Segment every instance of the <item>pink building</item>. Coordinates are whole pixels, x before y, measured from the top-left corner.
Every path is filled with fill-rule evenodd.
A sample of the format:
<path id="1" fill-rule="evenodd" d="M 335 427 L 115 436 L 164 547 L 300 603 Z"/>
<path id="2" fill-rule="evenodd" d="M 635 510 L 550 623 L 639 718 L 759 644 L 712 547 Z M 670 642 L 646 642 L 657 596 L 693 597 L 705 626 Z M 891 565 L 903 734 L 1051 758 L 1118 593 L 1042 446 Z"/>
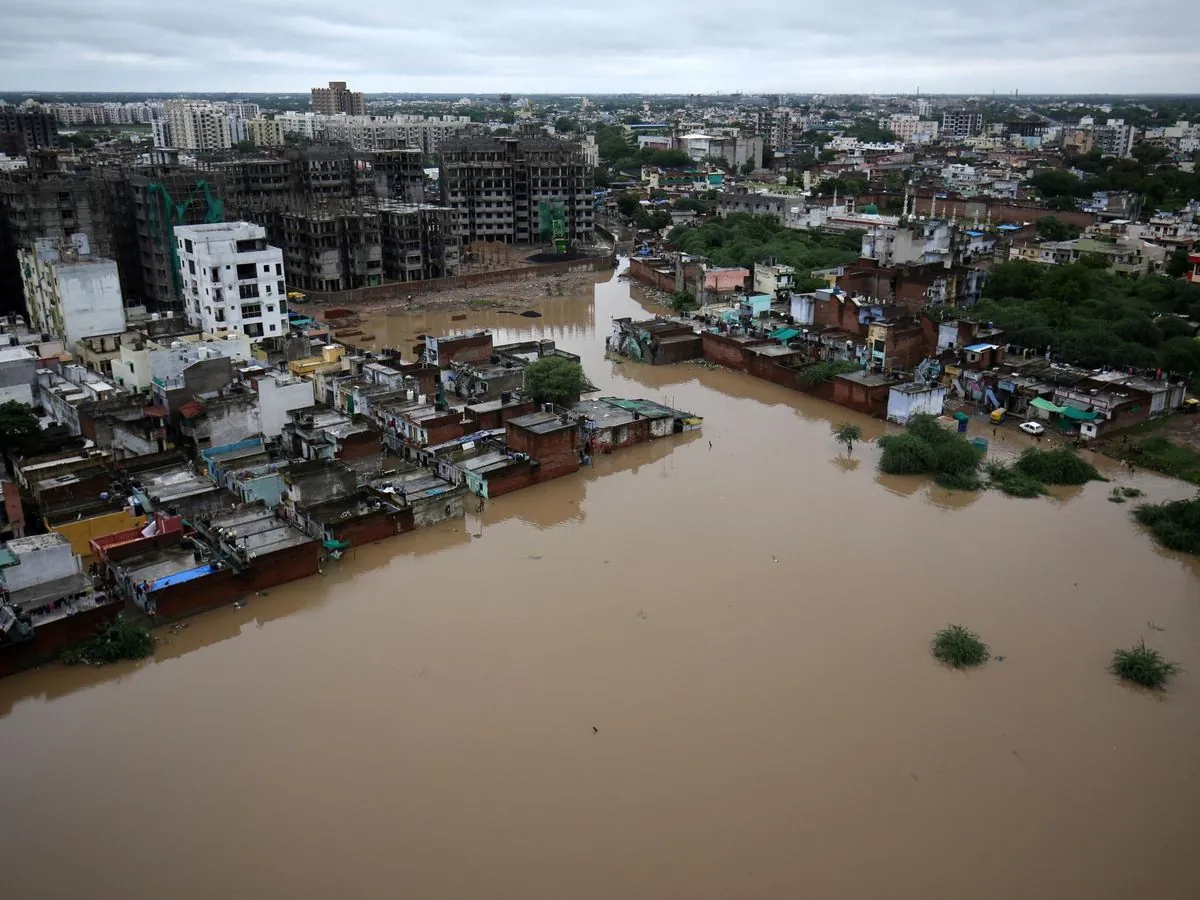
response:
<path id="1" fill-rule="evenodd" d="M 705 291 L 721 294 L 729 294 L 745 290 L 746 282 L 750 275 L 749 270 L 738 267 L 724 267 L 720 268 L 707 268 L 704 273 L 704 287 Z"/>

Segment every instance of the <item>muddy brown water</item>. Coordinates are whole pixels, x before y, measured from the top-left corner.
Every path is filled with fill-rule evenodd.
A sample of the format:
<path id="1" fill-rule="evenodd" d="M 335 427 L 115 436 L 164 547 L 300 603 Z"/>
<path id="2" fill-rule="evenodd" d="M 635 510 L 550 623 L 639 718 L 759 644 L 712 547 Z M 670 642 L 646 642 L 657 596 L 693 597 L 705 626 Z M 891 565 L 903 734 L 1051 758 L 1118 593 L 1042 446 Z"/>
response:
<path id="1" fill-rule="evenodd" d="M 541 320 L 485 313 L 464 324 L 497 329 L 499 341 L 547 335 L 584 358 L 590 377 L 607 392 L 663 400 L 704 415 L 704 431 L 615 454 L 579 474 L 490 502 L 482 516 L 357 550 L 324 575 L 193 619 L 148 661 L 103 669 L 49 668 L 0 681 L 0 832 L 4 898 L 596 898 L 1055 898 L 1195 898 L 1200 882 L 1200 571 L 1195 561 L 1156 549 L 1100 483 L 1036 501 L 940 492 L 923 480 L 880 477 L 869 444 L 846 460 L 830 436 L 831 423 L 851 419 L 876 437 L 884 426 L 744 375 L 689 366 L 653 368 L 603 358 L 610 318 L 650 308 L 614 277 L 587 296 L 546 300 Z M 1104 669 L 1112 650 L 1144 636 L 1188 669 L 1161 698 L 1119 686 Z M 929 660 L 929 636 L 948 621 L 969 624 L 1006 658 L 971 674 L 947 672 Z M 390 316 L 371 322 L 382 344 L 451 329 L 446 316 Z M 1109 470 L 1158 500 L 1192 493 L 1176 481 Z"/>

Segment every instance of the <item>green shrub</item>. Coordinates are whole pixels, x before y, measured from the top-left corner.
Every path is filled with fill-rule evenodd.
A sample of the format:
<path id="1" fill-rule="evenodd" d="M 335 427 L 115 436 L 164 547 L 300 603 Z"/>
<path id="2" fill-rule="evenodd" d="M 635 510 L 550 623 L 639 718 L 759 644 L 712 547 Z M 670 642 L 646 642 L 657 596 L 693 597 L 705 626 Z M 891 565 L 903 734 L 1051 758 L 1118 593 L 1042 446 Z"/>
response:
<path id="1" fill-rule="evenodd" d="M 1134 513 L 1136 520 L 1148 528 L 1161 545 L 1170 549 L 1200 555 L 1200 499 L 1174 501 L 1158 504 L 1145 504 L 1138 506 Z"/>
<path id="2" fill-rule="evenodd" d="M 1120 487 L 1113 487 L 1108 497 L 1108 501 L 1117 504 L 1122 504 L 1126 502 L 1126 498 L 1122 494 Z"/>
<path id="3" fill-rule="evenodd" d="M 916 435 L 909 433 L 882 436 L 876 442 L 882 451 L 879 463 L 879 467 L 884 473 L 897 475 L 914 474 L 923 474 L 933 471 L 936 458 L 934 448 Z"/>
<path id="4" fill-rule="evenodd" d="M 972 491 L 980 491 L 984 485 L 978 474 L 973 472 L 961 473 L 953 473 L 941 472 L 935 478 L 935 482 L 940 486 L 949 490 Z"/>
<path id="5" fill-rule="evenodd" d="M 1145 646 L 1144 639 L 1140 639 L 1137 645 L 1130 649 L 1119 649 L 1115 651 L 1110 666 L 1110 671 L 1122 679 L 1147 688 L 1159 690 L 1163 689 L 1172 676 L 1181 671 L 1179 665 L 1165 659 L 1160 652 Z"/>
<path id="6" fill-rule="evenodd" d="M 856 363 L 844 360 L 834 360 L 810 365 L 798 370 L 796 376 L 797 383 L 801 387 L 812 387 L 822 382 L 831 381 L 839 375 L 859 371 L 863 368 Z"/>
<path id="7" fill-rule="evenodd" d="M 942 427 L 931 415 L 913 416 L 905 433 L 881 437 L 877 442 L 881 450 L 879 469 L 888 474 L 934 474 L 939 485 L 952 490 L 980 490 L 982 484 L 977 474 L 983 453 L 967 441 L 965 437 Z"/>
<path id="8" fill-rule="evenodd" d="M 1056 485 L 1080 485 L 1092 480 L 1105 480 L 1096 468 L 1078 455 L 1073 449 L 1063 448 L 1052 450 L 1040 450 L 1036 448 L 1027 448 L 1014 463 L 1014 468 L 1021 474 L 1045 484 Z"/>
<path id="9" fill-rule="evenodd" d="M 105 626 L 96 634 L 79 646 L 66 651 L 61 655 L 61 661 L 67 664 L 101 665 L 122 660 L 143 658 L 153 653 L 153 639 L 147 630 L 123 615 L 119 615 L 113 622 Z"/>
<path id="10" fill-rule="evenodd" d="M 1125 486 L 1119 489 L 1123 497 L 1128 498 L 1137 498 L 1143 496 L 1145 492 L 1135 487 Z"/>
<path id="11" fill-rule="evenodd" d="M 938 660 L 954 668 L 966 668 L 979 666 L 988 661 L 990 657 L 989 649 L 975 633 L 960 625 L 951 625 L 938 631 L 931 642 L 931 652 Z"/>

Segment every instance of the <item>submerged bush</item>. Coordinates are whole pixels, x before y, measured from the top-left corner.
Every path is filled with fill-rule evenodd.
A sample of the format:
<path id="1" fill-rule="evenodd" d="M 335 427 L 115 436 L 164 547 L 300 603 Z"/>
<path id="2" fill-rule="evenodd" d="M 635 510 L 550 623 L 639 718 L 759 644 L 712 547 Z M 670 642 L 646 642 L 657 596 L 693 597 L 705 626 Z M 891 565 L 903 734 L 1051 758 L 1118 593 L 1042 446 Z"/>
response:
<path id="1" fill-rule="evenodd" d="M 982 642 L 977 634 L 960 625 L 951 625 L 938 631 L 931 642 L 931 652 L 938 660 L 954 668 L 967 668 L 979 666 L 988 661 L 990 657 L 989 648 Z"/>
<path id="2" fill-rule="evenodd" d="M 882 451 L 878 467 L 885 473 L 899 475 L 928 473 L 934 469 L 935 455 L 933 447 L 915 435 L 907 433 L 892 435 L 884 435 L 877 440 L 877 444 Z"/>
<path id="3" fill-rule="evenodd" d="M 1040 450 L 1036 448 L 1028 448 L 1018 458 L 1012 467 L 1019 473 L 1044 484 L 1055 485 L 1081 485 L 1093 480 L 1105 480 L 1096 468 L 1077 454 L 1073 449 L 1065 448 L 1050 450 Z"/>
<path id="4" fill-rule="evenodd" d="M 1135 519 L 1150 530 L 1158 542 L 1169 549 L 1200 555 L 1200 499 L 1174 501 L 1158 504 L 1143 504 L 1134 511 Z"/>
<path id="5" fill-rule="evenodd" d="M 1172 676 L 1180 671 L 1178 664 L 1166 660 L 1159 651 L 1145 647 L 1144 639 L 1140 639 L 1137 645 L 1130 649 L 1119 649 L 1115 651 L 1110 666 L 1110 671 L 1122 679 L 1141 686 L 1153 689 L 1163 689 Z"/>
<path id="6" fill-rule="evenodd" d="M 905 433 L 881 437 L 877 442 L 882 451 L 879 464 L 880 470 L 888 474 L 934 474 L 942 487 L 959 490 L 978 490 L 982 486 L 977 474 L 983 453 L 963 437 L 942 427 L 929 415 L 913 416 Z"/>
<path id="7" fill-rule="evenodd" d="M 153 640 L 148 631 L 123 615 L 119 615 L 116 619 L 79 646 L 66 651 L 61 655 L 61 662 L 68 664 L 102 665 L 123 660 L 143 658 L 153 653 Z"/>

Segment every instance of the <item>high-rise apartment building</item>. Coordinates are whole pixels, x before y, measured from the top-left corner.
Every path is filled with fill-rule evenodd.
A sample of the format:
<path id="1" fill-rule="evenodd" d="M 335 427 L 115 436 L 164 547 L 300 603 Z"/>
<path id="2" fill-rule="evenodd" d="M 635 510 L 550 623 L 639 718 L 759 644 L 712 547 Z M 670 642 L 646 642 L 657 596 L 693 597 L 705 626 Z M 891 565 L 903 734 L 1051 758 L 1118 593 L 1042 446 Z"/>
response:
<path id="1" fill-rule="evenodd" d="M 53 113 L 37 111 L 20 111 L 12 107 L 0 107 L 0 152 L 12 155 L 21 155 L 30 150 L 60 147 L 58 135 L 58 121 Z"/>
<path id="2" fill-rule="evenodd" d="M 183 281 L 184 309 L 189 323 L 207 333 L 218 335 L 240 332 L 256 343 L 266 337 L 279 337 L 287 332 L 286 292 L 282 250 L 268 244 L 264 227 L 247 222 L 229 222 L 175 227 L 174 232 L 181 277 Z"/>
<path id="3" fill-rule="evenodd" d="M 184 100 L 170 100 L 165 103 L 164 116 L 169 131 L 162 136 L 171 141 L 170 146 L 176 149 L 199 151 L 209 151 L 229 149 L 233 144 L 231 132 L 229 114 L 223 109 L 216 106 Z M 154 136 L 160 136 L 157 129 Z"/>
<path id="4" fill-rule="evenodd" d="M 281 123 L 271 119 L 261 118 L 252 118 L 245 121 L 247 139 L 257 147 L 276 147 L 281 146 L 285 143 L 283 129 Z"/>
<path id="5" fill-rule="evenodd" d="M 465 242 L 483 239 L 515 243 L 537 243 L 543 239 L 539 222 L 540 203 L 562 204 L 567 240 L 584 243 L 593 237 L 594 219 L 592 170 L 587 164 L 579 144 L 548 137 L 532 138 L 478 138 L 448 141 L 442 146 L 440 180 L 443 204 L 454 209 L 454 227 Z"/>
<path id="6" fill-rule="evenodd" d="M 332 80 L 327 88 L 315 87 L 311 89 L 311 112 L 327 115 L 336 115 L 340 113 L 359 116 L 365 115 L 365 93 L 349 91 L 346 82 Z"/>
<path id="7" fill-rule="evenodd" d="M 976 111 L 961 109 L 943 112 L 940 134 L 947 137 L 956 138 L 963 138 L 977 135 L 983 128 L 983 113 Z"/>
<path id="8" fill-rule="evenodd" d="M 1093 127 L 1092 132 L 1093 147 L 1105 154 L 1124 158 L 1132 155 L 1135 133 L 1135 129 L 1122 119 L 1108 119 L 1106 124 L 1102 126 L 1098 125 Z"/>

